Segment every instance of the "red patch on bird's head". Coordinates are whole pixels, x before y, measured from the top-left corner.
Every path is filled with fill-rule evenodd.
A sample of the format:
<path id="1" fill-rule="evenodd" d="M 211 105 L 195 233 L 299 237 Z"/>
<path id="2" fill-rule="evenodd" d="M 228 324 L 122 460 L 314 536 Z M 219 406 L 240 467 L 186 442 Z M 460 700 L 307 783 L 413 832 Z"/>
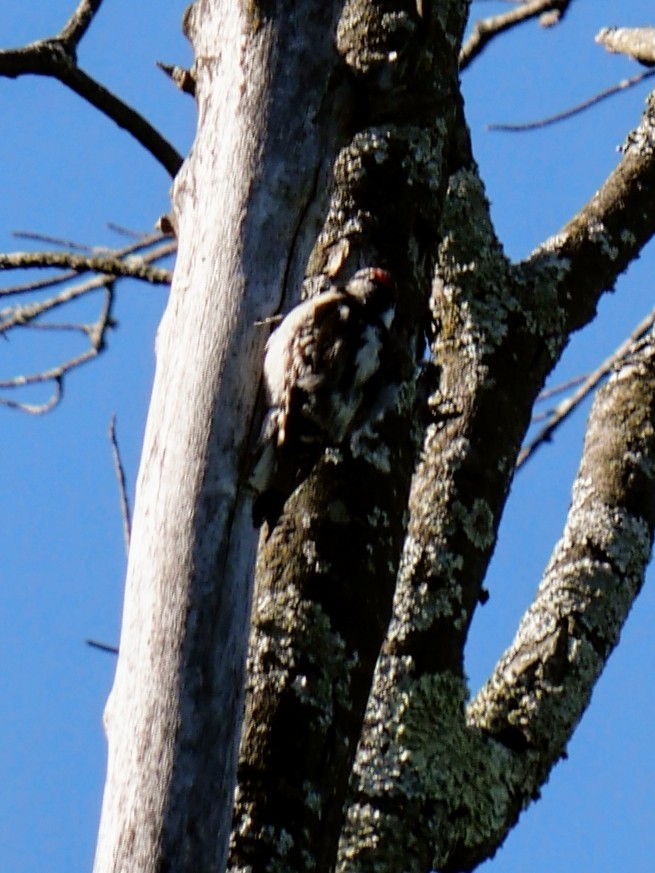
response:
<path id="1" fill-rule="evenodd" d="M 378 267 L 370 268 L 370 278 L 375 282 L 386 286 L 390 288 L 395 288 L 395 282 L 391 274 L 386 270 Z"/>
<path id="2" fill-rule="evenodd" d="M 374 267 L 370 269 L 370 279 L 378 289 L 378 293 L 390 301 L 391 305 L 395 305 L 398 299 L 398 288 L 394 279 L 390 272 L 382 268 Z"/>
<path id="3" fill-rule="evenodd" d="M 368 304 L 375 300 L 377 306 L 386 305 L 385 300 L 393 305 L 397 298 L 397 286 L 391 275 L 387 270 L 377 267 L 367 267 L 357 271 L 343 288 L 346 293 L 357 299 Z"/>

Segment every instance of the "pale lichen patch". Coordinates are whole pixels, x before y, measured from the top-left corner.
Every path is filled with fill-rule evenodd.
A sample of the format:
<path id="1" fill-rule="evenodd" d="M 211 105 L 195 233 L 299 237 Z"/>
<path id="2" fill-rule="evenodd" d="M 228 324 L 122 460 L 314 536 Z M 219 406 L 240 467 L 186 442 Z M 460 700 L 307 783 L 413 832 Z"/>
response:
<path id="1" fill-rule="evenodd" d="M 493 543 L 495 539 L 494 516 L 486 501 L 476 498 L 470 510 L 458 501 L 453 506 L 453 516 L 458 519 L 466 535 L 473 546 L 480 550 L 488 549 Z"/>
<path id="2" fill-rule="evenodd" d="M 464 712 L 466 689 L 464 681 L 450 673 L 425 675 L 412 679 L 413 667 L 411 659 L 389 658 L 380 672 L 374 695 L 380 708 L 373 719 L 377 729 L 369 735 L 370 746 L 358 753 L 357 772 L 363 796 L 384 798 L 386 793 L 401 794 L 414 815 L 434 815 L 435 869 L 446 861 L 453 842 L 475 846 L 488 832 L 502 828 L 510 788 L 524 764 L 507 749 L 467 726 Z M 359 854 L 362 843 L 371 850 L 386 844 L 398 824 L 374 803 L 355 804 L 349 811 L 341 857 L 352 861 Z M 439 823 L 448 820 L 449 845 L 439 843 Z"/>

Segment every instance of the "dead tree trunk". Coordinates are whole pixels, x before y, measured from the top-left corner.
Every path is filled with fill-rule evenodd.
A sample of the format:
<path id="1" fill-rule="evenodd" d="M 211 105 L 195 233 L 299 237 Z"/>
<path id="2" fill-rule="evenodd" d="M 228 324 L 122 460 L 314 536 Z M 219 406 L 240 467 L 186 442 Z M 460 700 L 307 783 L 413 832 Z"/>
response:
<path id="1" fill-rule="evenodd" d="M 282 3 L 271 17 L 266 4 L 201 0 L 188 11 L 184 25 L 194 47 L 199 123 L 195 144 L 173 187 L 173 202 L 179 242 L 179 256 L 170 300 L 157 337 L 157 368 L 138 483 L 118 667 L 106 712 L 109 759 L 95 871 L 222 870 L 230 826 L 236 750 L 241 717 L 248 616 L 257 535 L 250 520 L 249 498 L 242 487 L 255 416 L 263 346 L 268 333 L 256 323 L 278 312 L 288 294 L 297 295 L 316 230 L 316 215 L 339 135 L 339 64 L 333 38 L 339 2 Z"/>

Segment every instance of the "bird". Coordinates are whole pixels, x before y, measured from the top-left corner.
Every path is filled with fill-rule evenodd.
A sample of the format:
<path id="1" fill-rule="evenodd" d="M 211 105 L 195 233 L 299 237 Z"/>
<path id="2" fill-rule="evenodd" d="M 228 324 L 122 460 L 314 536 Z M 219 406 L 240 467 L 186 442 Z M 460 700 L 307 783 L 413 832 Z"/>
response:
<path id="1" fill-rule="evenodd" d="M 286 500 L 325 449 L 342 447 L 353 433 L 364 426 L 376 409 L 376 400 L 381 387 L 380 371 L 391 336 L 391 328 L 396 314 L 397 288 L 391 273 L 379 267 L 359 269 L 345 284 L 333 284 L 317 295 L 301 302 L 290 311 L 270 336 L 266 345 L 263 367 L 263 379 L 268 410 L 262 428 L 249 483 L 255 495 L 252 510 L 253 523 L 258 527 L 266 520 L 270 527 L 276 520 Z"/>

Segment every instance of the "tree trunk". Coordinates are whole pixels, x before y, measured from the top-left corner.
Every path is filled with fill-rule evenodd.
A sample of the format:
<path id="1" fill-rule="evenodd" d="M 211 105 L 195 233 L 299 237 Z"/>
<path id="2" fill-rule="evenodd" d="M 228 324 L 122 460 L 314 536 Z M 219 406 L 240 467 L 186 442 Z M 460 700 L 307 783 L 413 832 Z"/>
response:
<path id="1" fill-rule="evenodd" d="M 268 332 L 256 323 L 276 313 L 287 295 L 297 295 L 315 233 L 323 177 L 336 150 L 339 88 L 332 83 L 338 61 L 333 40 L 339 3 L 322 0 L 279 3 L 274 16 L 268 16 L 267 4 L 202 1 L 189 9 L 184 24 L 195 50 L 199 123 L 196 141 L 172 192 L 180 248 L 171 297 L 157 337 L 157 367 L 138 482 L 117 673 L 105 713 L 109 758 L 95 871 L 194 871 L 223 869 L 230 823 L 236 752 L 243 701 L 243 679 L 252 578 L 257 537 L 250 518 L 250 498 L 243 486 L 249 462 L 248 449 L 258 426 L 256 410 L 263 347 Z"/>

